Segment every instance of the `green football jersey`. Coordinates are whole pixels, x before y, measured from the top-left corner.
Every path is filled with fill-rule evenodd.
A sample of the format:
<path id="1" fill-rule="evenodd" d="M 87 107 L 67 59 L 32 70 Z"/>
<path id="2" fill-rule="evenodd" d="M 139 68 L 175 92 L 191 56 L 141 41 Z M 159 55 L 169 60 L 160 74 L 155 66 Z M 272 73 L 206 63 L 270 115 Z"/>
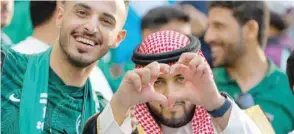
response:
<path id="1" fill-rule="evenodd" d="M 81 133 L 82 129 L 81 122 L 81 115 L 83 103 L 83 98 L 84 94 L 83 87 L 79 87 L 67 86 L 54 71 L 50 68 L 49 75 L 49 79 L 48 100 L 45 119 L 44 129 L 44 133 L 62 134 L 61 133 L 77 134 Z M 21 110 L 20 103 L 22 99 L 22 87 L 27 66 L 29 59 L 34 55 L 23 55 L 19 53 L 15 52 L 10 49 L 4 50 L 5 56 L 5 60 L 4 58 L 1 80 L 1 133 L 6 134 L 16 134 L 20 133 L 19 114 L 20 108 Z M 97 93 L 98 99 L 100 107 L 102 111 L 107 102 L 102 96 L 101 94 Z M 24 97 L 30 97 L 29 95 Z"/>
<path id="2" fill-rule="evenodd" d="M 291 92 L 288 81 L 287 76 L 282 72 L 269 60 L 269 67 L 262 81 L 257 84 L 248 91 L 246 93 L 252 96 L 255 104 L 260 106 L 269 118 L 276 133 L 277 134 L 286 134 L 294 129 L 294 109 L 293 107 L 294 97 Z M 218 68 L 214 68 L 213 72 L 215 81 L 218 88 L 221 91 L 227 92 L 231 96 L 237 101 L 239 96 L 242 92 L 236 80 L 233 80 L 229 75 L 224 67 L 220 67 Z"/>

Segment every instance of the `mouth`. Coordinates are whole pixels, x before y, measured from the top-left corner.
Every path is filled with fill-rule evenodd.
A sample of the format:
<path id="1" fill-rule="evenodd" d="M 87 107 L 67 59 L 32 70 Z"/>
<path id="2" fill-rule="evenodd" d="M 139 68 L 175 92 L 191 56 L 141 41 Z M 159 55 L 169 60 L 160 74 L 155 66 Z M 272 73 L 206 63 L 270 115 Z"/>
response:
<path id="1" fill-rule="evenodd" d="M 183 101 L 177 101 L 173 104 L 178 105 L 184 105 L 186 103 Z"/>
<path id="2" fill-rule="evenodd" d="M 170 109 L 174 109 L 178 107 L 186 105 L 185 104 L 185 102 L 183 101 L 176 101 L 175 103 L 171 105 Z"/>
<path id="3" fill-rule="evenodd" d="M 74 36 L 74 39 L 78 42 L 88 46 L 93 47 L 98 45 L 97 41 L 93 40 L 93 39 L 82 36 Z"/>

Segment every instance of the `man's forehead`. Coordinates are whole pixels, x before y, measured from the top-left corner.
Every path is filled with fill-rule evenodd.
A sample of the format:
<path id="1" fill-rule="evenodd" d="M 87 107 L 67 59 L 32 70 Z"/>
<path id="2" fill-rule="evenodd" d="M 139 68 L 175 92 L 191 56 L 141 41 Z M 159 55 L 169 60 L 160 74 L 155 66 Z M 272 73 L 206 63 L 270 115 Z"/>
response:
<path id="1" fill-rule="evenodd" d="M 90 0 L 73 0 L 69 1 L 66 1 L 66 5 L 69 5 L 71 7 L 75 7 L 77 5 L 84 5 L 90 7 L 91 9 L 92 10 L 97 12 L 97 11 L 110 13 L 118 16 L 123 15 L 125 15 L 127 9 L 126 8 L 124 2 L 124 0 L 100 0 L 96 1 Z"/>
<path id="2" fill-rule="evenodd" d="M 232 10 L 228 9 L 229 8 L 218 7 L 214 7 L 209 10 L 208 19 L 208 23 L 213 23 L 217 22 L 218 23 L 222 23 L 224 24 L 234 20 L 234 16 L 232 14 Z"/>

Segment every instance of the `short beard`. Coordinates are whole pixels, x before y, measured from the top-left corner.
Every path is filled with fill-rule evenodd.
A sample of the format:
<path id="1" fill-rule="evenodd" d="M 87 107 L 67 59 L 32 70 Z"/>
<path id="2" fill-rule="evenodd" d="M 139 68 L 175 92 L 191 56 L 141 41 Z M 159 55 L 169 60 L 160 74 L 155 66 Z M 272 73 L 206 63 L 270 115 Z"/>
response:
<path id="1" fill-rule="evenodd" d="M 245 52 L 245 45 L 242 37 L 243 37 L 242 29 L 239 26 L 239 39 L 237 43 L 238 44 L 234 44 L 237 45 L 233 47 L 229 47 L 228 46 L 226 54 L 227 53 L 232 55 L 225 56 L 223 60 L 224 60 L 224 64 L 220 67 L 229 67 L 234 66 L 234 65 L 239 58 L 243 56 Z M 232 44 L 231 46 L 233 46 Z"/>
<path id="2" fill-rule="evenodd" d="M 172 119 L 168 119 L 163 116 L 163 111 L 161 108 L 161 111 L 158 111 L 150 106 L 149 103 L 146 103 L 148 110 L 149 108 L 150 113 L 155 120 L 159 125 L 160 127 L 160 124 L 164 125 L 168 127 L 174 128 L 178 128 L 183 126 L 189 123 L 193 118 L 195 111 L 196 105 L 193 105 L 192 109 L 188 111 L 185 107 L 184 110 L 184 115 L 178 118 L 175 118 L 173 114 L 171 118 Z M 160 107 L 162 108 L 162 106 Z"/>
<path id="3" fill-rule="evenodd" d="M 77 58 L 71 55 L 65 50 L 65 47 L 69 47 L 67 46 L 63 46 L 66 44 L 62 44 L 62 42 L 59 38 L 59 44 L 63 52 L 67 57 L 68 61 L 74 66 L 78 68 L 84 68 L 90 65 L 96 61 L 90 62 L 82 62 L 84 61 L 80 58 Z"/>

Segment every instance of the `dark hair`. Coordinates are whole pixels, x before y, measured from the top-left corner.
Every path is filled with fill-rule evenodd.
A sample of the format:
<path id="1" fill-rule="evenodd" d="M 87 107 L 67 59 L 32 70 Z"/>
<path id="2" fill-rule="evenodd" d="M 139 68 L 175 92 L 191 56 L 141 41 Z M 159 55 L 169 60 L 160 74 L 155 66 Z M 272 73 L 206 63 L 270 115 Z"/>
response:
<path id="1" fill-rule="evenodd" d="M 175 7 L 167 6 L 160 6 L 162 7 L 157 7 L 150 10 L 147 14 L 143 16 L 141 24 L 141 29 L 143 30 L 148 28 L 149 29 L 156 29 L 167 23 L 172 20 L 180 20 L 185 22 L 189 22 L 190 20 L 189 16 L 186 14 L 180 9 Z"/>
<path id="2" fill-rule="evenodd" d="M 221 7 L 230 9 L 233 13 L 233 15 L 237 20 L 240 25 L 244 25 L 245 24 L 249 21 L 251 20 L 255 20 L 258 24 L 259 27 L 258 32 L 258 43 L 259 41 L 261 47 L 263 48 L 265 46 L 267 39 L 267 38 L 266 34 L 269 23 L 269 10 L 268 10 L 265 2 L 263 1 L 211 1 L 213 2 L 209 2 L 209 9 L 213 8 L 214 7 Z"/>
<path id="3" fill-rule="evenodd" d="M 294 94 L 293 86 L 294 84 L 294 51 L 292 51 L 291 54 L 287 60 L 287 64 L 286 71 L 288 78 L 290 86 L 290 87 Z"/>
<path id="4" fill-rule="evenodd" d="M 278 14 L 273 12 L 270 12 L 270 25 L 272 25 L 279 30 L 282 31 L 287 28 L 286 24 L 281 15 Z"/>
<path id="5" fill-rule="evenodd" d="M 52 17 L 56 8 L 56 1 L 31 1 L 30 4 L 30 12 L 32 24 L 34 28 L 45 23 L 46 22 Z"/>

